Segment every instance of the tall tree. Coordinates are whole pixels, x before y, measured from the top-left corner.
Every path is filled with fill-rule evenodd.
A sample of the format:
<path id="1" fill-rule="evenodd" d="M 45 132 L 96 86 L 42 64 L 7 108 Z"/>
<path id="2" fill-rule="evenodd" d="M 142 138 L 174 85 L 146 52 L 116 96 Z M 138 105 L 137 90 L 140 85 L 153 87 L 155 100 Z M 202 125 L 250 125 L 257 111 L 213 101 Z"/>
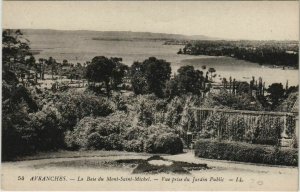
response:
<path id="1" fill-rule="evenodd" d="M 2 38 L 2 62 L 3 66 L 2 71 L 2 159 L 7 159 L 11 157 L 27 150 L 28 143 L 28 139 L 31 135 L 31 130 L 27 126 L 29 112 L 33 112 L 37 110 L 37 105 L 32 98 L 30 93 L 24 86 L 20 85 L 17 76 L 20 72 L 20 69 L 25 66 L 26 68 L 25 57 L 31 55 L 29 51 L 30 49 L 26 41 L 22 41 L 22 34 L 20 30 L 4 30 Z"/>
<path id="2" fill-rule="evenodd" d="M 51 74 L 53 80 L 54 78 L 54 73 L 56 72 L 57 68 L 57 63 L 55 59 L 51 57 L 48 57 L 50 58 L 46 61 L 47 65 L 51 68 Z"/>
<path id="3" fill-rule="evenodd" d="M 143 66 L 142 63 L 138 62 L 134 62 L 130 69 L 131 82 L 134 93 L 138 95 L 139 94 L 144 94 L 148 93 L 149 90 L 147 80 L 144 74 Z"/>
<path id="4" fill-rule="evenodd" d="M 86 76 L 89 81 L 95 82 L 102 83 L 105 85 L 107 94 L 109 97 L 110 91 L 112 88 L 116 88 L 122 81 L 123 78 L 125 74 L 125 70 L 128 68 L 125 65 L 120 63 L 121 59 L 119 58 L 110 58 L 110 59 L 103 56 L 97 56 L 95 57 L 94 57 L 89 65 L 87 65 L 86 70 Z"/>
<path id="5" fill-rule="evenodd" d="M 159 97 L 163 97 L 164 95 L 164 88 L 165 90 L 167 80 L 169 80 L 171 75 L 171 70 L 170 63 L 165 61 L 165 60 L 154 58 L 156 57 L 151 57 L 141 62 L 143 63 L 136 62 L 132 65 L 131 70 L 131 79 L 133 86 L 134 91 L 136 94 L 153 93 L 157 96 Z"/>
<path id="6" fill-rule="evenodd" d="M 284 98 L 284 95 L 285 91 L 282 84 L 280 83 L 274 83 L 272 84 L 268 87 L 267 92 L 269 93 L 268 98 L 270 99 L 272 106 L 273 109 L 275 109 L 283 98 Z"/>
<path id="7" fill-rule="evenodd" d="M 149 58 L 143 62 L 145 72 L 145 76 L 147 80 L 150 92 L 156 93 L 154 94 L 159 97 L 163 97 L 163 90 L 165 87 L 166 81 L 170 79 L 171 71 L 170 63 L 165 61 L 166 60 L 158 59 L 154 58 L 156 57 L 151 57 Z"/>
<path id="8" fill-rule="evenodd" d="M 178 83 L 178 85 L 179 93 L 183 94 L 187 93 L 200 94 L 201 90 L 204 88 L 203 84 L 205 80 L 204 75 L 203 77 L 203 72 L 198 70 L 195 70 L 193 66 L 183 66 L 178 69 L 178 75 L 175 77 Z"/>
<path id="9" fill-rule="evenodd" d="M 2 32 L 2 57 L 3 67 L 6 67 L 17 69 L 19 65 L 25 65 L 25 58 L 32 55 L 30 52 L 29 41 L 23 37 L 23 33 L 19 30 L 15 30 L 7 29 Z"/>
<path id="10" fill-rule="evenodd" d="M 112 81 L 111 83 L 114 90 L 117 90 L 119 84 L 123 83 L 123 79 L 126 74 L 128 73 L 129 67 L 121 62 L 122 62 L 122 58 L 111 58 L 111 59 L 115 64 L 116 67 L 113 69 L 112 74 Z"/>

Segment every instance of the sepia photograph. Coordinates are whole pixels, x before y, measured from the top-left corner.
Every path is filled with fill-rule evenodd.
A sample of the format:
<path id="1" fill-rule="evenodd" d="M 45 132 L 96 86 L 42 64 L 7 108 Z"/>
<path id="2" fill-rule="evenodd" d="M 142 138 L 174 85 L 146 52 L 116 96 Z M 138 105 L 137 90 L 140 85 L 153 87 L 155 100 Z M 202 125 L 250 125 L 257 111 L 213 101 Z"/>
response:
<path id="1" fill-rule="evenodd" d="M 2 5 L 2 49 L 1 172 L 1 190 L 36 191 L 188 191 L 299 191 L 298 153 L 299 147 L 299 1 L 15 1 L 3 0 Z"/>

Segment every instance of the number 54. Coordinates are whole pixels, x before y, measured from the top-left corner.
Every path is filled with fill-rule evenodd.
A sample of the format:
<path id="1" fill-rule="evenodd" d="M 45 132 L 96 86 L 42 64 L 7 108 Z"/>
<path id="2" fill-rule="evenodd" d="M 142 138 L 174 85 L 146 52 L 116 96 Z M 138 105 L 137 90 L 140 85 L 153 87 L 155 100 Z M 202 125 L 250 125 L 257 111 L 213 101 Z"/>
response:
<path id="1" fill-rule="evenodd" d="M 24 181 L 24 176 L 18 176 L 18 180 L 20 180 Z"/>

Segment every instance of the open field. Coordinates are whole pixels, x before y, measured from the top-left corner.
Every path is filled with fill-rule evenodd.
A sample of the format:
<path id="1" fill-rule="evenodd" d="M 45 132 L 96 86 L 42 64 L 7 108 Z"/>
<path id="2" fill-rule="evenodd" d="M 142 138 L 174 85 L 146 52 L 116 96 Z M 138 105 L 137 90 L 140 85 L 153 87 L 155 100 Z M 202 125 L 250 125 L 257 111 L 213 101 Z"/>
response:
<path id="1" fill-rule="evenodd" d="M 137 164 L 115 164 L 116 161 L 130 159 L 146 159 L 153 155 L 149 154 L 133 153 L 114 151 L 84 151 L 80 152 L 60 151 L 61 152 L 42 153 L 35 156 L 25 157 L 26 160 L 22 161 L 2 163 L 2 173 L 6 176 L 3 182 L 4 186 L 10 187 L 16 181 L 17 175 L 24 175 L 27 180 L 35 176 L 48 176 L 55 175 L 66 176 L 67 182 L 74 182 L 74 185 L 64 185 L 63 182 L 56 182 L 56 186 L 51 186 L 51 182 L 37 182 L 31 181 L 22 186 L 24 190 L 34 184 L 36 188 L 49 190 L 62 189 L 76 190 L 83 189 L 87 190 L 97 186 L 104 190 L 119 190 L 118 185 L 114 185 L 112 181 L 105 181 L 109 177 L 129 178 L 138 176 L 147 178 L 154 182 L 145 182 L 131 181 L 127 183 L 124 180 L 125 186 L 121 189 L 126 189 L 137 190 L 148 189 L 159 190 L 163 190 L 161 184 L 164 183 L 165 190 L 185 190 L 196 185 L 201 190 L 209 190 L 213 186 L 215 190 L 233 190 L 249 188 L 254 190 L 258 190 L 262 189 L 267 190 L 275 189 L 280 190 L 292 190 L 296 188 L 297 184 L 298 171 L 296 167 L 272 166 L 243 163 L 195 158 L 191 151 L 186 153 L 175 155 L 161 155 L 165 159 L 180 162 L 207 164 L 210 169 L 204 170 L 194 170 L 188 175 L 159 173 L 161 174 L 131 174 Z M 77 180 L 79 176 L 85 179 L 88 177 L 100 177 L 105 178 L 103 182 L 85 182 L 81 184 L 72 180 L 73 179 Z M 176 178 L 169 186 L 163 178 Z M 184 179 L 186 177 L 190 178 L 190 183 L 184 183 L 179 182 L 180 178 Z M 227 185 L 236 181 L 236 176 L 243 180 L 242 184 L 238 182 L 234 185 Z M 104 181 L 109 184 L 104 185 Z M 152 184 L 157 181 L 157 185 Z M 222 182 L 216 180 L 223 180 Z M 235 186 L 235 189 L 231 187 Z"/>

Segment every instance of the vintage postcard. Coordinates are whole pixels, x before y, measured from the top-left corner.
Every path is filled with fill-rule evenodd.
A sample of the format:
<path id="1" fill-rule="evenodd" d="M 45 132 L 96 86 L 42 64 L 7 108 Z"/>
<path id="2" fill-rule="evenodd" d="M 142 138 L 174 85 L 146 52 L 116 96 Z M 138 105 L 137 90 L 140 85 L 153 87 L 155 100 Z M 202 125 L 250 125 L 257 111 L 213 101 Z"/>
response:
<path id="1" fill-rule="evenodd" d="M 221 191 L 298 191 L 299 99 L 299 1 L 56 1 L 2 1 L 2 57 L 1 184 L 1 190 L 62 191 Z"/>

